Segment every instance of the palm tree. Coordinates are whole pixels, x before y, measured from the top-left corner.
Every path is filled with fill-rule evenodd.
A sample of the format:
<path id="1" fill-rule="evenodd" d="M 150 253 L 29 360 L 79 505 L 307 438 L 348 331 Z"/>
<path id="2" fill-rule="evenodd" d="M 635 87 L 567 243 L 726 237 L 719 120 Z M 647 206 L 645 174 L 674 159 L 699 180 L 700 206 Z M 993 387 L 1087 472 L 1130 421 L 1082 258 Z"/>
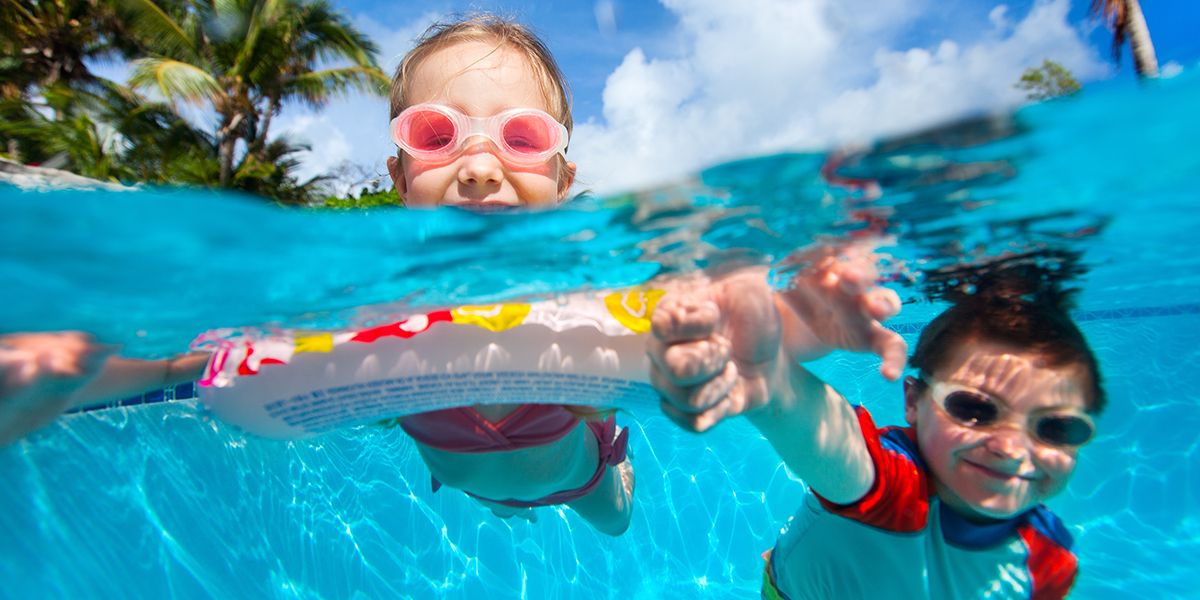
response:
<path id="1" fill-rule="evenodd" d="M 354 89 L 383 95 L 388 77 L 374 64 L 375 46 L 322 0 L 121 0 L 127 22 L 152 56 L 134 61 L 131 82 L 135 87 L 155 90 L 172 103 L 189 102 L 208 105 L 218 117 L 215 139 L 218 150 L 220 186 L 230 186 L 234 175 L 234 159 L 239 139 L 252 150 L 262 154 L 271 118 L 289 100 L 301 100 L 319 106 L 334 94 Z M 319 69 L 327 60 L 349 60 L 352 66 Z"/>
<path id="2" fill-rule="evenodd" d="M 113 51 L 114 32 L 120 27 L 110 6 L 97 0 L 0 0 L 0 28 L 4 32 L 0 39 L 0 82 L 0 98 L 26 98 L 34 86 L 50 86 L 60 82 L 76 83 L 94 80 L 83 59 L 100 57 Z"/>
<path id="3" fill-rule="evenodd" d="M 269 197 L 282 204 L 295 205 L 310 205 L 317 201 L 324 191 L 322 186 L 332 177 L 328 175 L 319 175 L 304 181 L 298 180 L 294 173 L 302 165 L 297 153 L 310 150 L 309 146 L 302 144 L 292 144 L 288 139 L 277 139 L 263 145 L 258 152 L 246 153 L 233 174 L 233 183 L 237 189 L 260 195 Z"/>
<path id="4" fill-rule="evenodd" d="M 1112 51 L 1115 59 L 1119 60 L 1120 50 L 1126 39 L 1129 40 L 1137 74 L 1144 78 L 1158 77 L 1158 64 L 1148 28 L 1138 0 L 1092 0 L 1089 11 L 1093 15 L 1099 15 L 1110 24 L 1113 31 Z"/>
<path id="5" fill-rule="evenodd" d="M 99 80 L 87 90 L 73 88 L 62 82 L 41 88 L 37 99 L 10 98 L 0 101 L 0 136 L 19 142 L 26 160 L 58 167 L 93 178 L 126 182 L 168 183 L 177 179 L 175 173 L 183 163 L 215 158 L 215 149 L 206 135 L 194 128 L 166 105 L 146 101 L 131 90 L 109 81 Z"/>
<path id="6" fill-rule="evenodd" d="M 390 81 L 382 71 L 375 67 L 371 55 L 376 48 L 367 37 L 354 29 L 324 1 L 302 3 L 284 16 L 286 23 L 268 32 L 278 37 L 264 41 L 264 46 L 278 55 L 272 60 L 264 61 L 255 78 L 260 84 L 260 107 L 262 118 L 256 125 L 251 150 L 262 153 L 267 145 L 272 117 L 280 112 L 286 99 L 297 101 L 313 109 L 324 108 L 333 95 L 366 85 L 379 94 L 388 88 Z M 354 66 L 335 68 L 315 69 L 330 54 L 350 58 Z"/>

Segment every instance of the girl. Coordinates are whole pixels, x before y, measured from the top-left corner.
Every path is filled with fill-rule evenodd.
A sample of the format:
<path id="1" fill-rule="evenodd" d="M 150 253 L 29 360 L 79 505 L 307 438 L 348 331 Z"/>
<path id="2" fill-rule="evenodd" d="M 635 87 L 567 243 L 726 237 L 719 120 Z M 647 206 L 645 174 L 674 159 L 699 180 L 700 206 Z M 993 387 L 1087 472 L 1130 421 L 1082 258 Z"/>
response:
<path id="1" fill-rule="evenodd" d="M 391 132 L 400 152 L 388 160 L 388 169 L 402 202 L 411 207 L 455 206 L 475 210 L 556 207 L 565 198 L 575 175 L 575 165 L 564 158 L 572 124 L 565 80 L 545 45 L 521 25 L 488 16 L 432 27 L 402 61 L 395 74 L 390 95 Z M 612 416 L 604 419 L 594 411 L 555 405 L 505 405 L 457 408 L 398 419 L 398 424 L 413 437 L 433 476 L 435 491 L 441 483 L 463 490 L 502 518 L 517 515 L 533 520 L 532 507 L 566 504 L 603 533 L 618 536 L 628 528 L 632 507 L 633 472 L 625 451 L 628 432 L 617 432 Z M 0 445 L 7 444 L 52 420 L 64 410 L 199 378 L 208 357 L 194 353 L 166 361 L 134 361 L 110 357 L 111 351 L 93 344 L 86 335 L 72 332 L 0 337 Z"/>
<path id="2" fill-rule="evenodd" d="M 572 123 L 564 77 L 544 44 L 522 26 L 490 16 L 432 27 L 397 68 L 390 95 L 392 137 L 400 151 L 388 160 L 388 169 L 402 202 L 411 207 L 455 206 L 477 210 L 555 207 L 565 199 L 577 166 L 564 158 Z M 554 405 L 507 405 L 457 408 L 403 418 L 398 422 L 416 441 L 434 477 L 434 490 L 442 483 L 459 488 L 501 516 L 519 514 L 532 519 L 531 507 L 566 504 L 604 533 L 617 536 L 629 527 L 634 473 L 625 455 L 627 432 L 617 435 L 612 417 L 601 421 L 595 412 Z"/>

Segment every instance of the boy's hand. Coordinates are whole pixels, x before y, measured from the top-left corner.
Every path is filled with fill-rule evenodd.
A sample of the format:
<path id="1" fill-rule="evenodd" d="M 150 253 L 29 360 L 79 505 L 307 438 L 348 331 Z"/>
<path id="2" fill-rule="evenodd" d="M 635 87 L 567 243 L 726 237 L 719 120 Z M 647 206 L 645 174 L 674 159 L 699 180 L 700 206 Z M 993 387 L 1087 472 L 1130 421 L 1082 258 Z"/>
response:
<path id="1" fill-rule="evenodd" d="M 876 285 L 875 255 L 859 247 L 825 247 L 808 251 L 799 257 L 807 266 L 795 276 L 789 289 L 778 294 L 767 284 L 764 270 L 743 271 L 714 282 L 683 287 L 662 297 L 652 317 L 652 337 L 647 347 L 651 362 L 651 382 L 663 397 L 662 410 L 682 427 L 702 432 L 726 417 L 746 413 L 767 404 L 773 394 L 786 389 L 791 364 L 813 359 L 836 349 L 871 352 L 882 357 L 881 373 L 890 380 L 899 379 L 906 361 L 907 345 L 899 335 L 883 327 L 880 322 L 897 314 L 901 304 L 896 292 Z"/>
<path id="2" fill-rule="evenodd" d="M 906 364 L 907 344 L 898 334 L 882 326 L 881 322 L 898 314 L 901 305 L 899 297 L 893 290 L 878 286 L 877 256 L 863 246 L 820 246 L 800 254 L 796 259 L 806 265 L 792 280 L 788 290 L 781 293 L 783 304 L 799 319 L 795 327 L 789 327 L 787 344 L 789 353 L 794 359 L 801 361 L 811 360 L 837 349 L 877 354 L 882 360 L 881 375 L 890 380 L 898 380 Z"/>
<path id="3" fill-rule="evenodd" d="M 72 394 L 96 376 L 115 347 L 96 344 L 89 335 L 78 332 L 58 332 L 54 333 L 18 334 L 0 336 L 0 447 L 5 446 L 50 422 L 70 406 Z"/>
<path id="4" fill-rule="evenodd" d="M 775 293 L 766 282 L 765 270 L 756 269 L 733 274 L 713 283 L 701 283 L 670 292 L 660 300 L 652 316 L 652 337 L 648 343 L 651 382 L 663 397 L 662 408 L 666 414 L 681 426 L 694 431 L 705 431 L 726 417 L 741 414 L 766 404 L 781 361 L 781 324 L 775 301 Z"/>

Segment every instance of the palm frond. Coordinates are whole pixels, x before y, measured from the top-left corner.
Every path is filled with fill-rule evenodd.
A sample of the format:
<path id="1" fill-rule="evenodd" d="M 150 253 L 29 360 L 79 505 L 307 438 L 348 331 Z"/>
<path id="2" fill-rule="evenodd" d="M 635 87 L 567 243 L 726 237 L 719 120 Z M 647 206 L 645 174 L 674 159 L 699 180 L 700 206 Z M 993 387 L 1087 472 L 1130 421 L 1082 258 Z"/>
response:
<path id="1" fill-rule="evenodd" d="M 192 102 L 215 101 L 224 93 L 218 81 L 209 73 L 197 66 L 176 60 L 159 58 L 144 58 L 133 62 L 133 71 L 130 78 L 130 84 L 136 88 L 147 88 L 154 89 L 172 102 L 180 100 Z"/>
<path id="2" fill-rule="evenodd" d="M 318 107 L 327 102 L 331 96 L 357 91 L 379 96 L 385 95 L 391 80 L 380 69 L 373 67 L 352 66 L 313 71 L 296 76 L 284 85 L 286 96 L 295 96 L 311 106 Z"/>
<path id="3" fill-rule="evenodd" d="M 260 56 L 264 50 L 270 50 L 273 45 L 272 33 L 287 10 L 288 0 L 259 0 L 241 8 L 250 8 L 250 13 L 237 16 L 246 23 L 242 37 L 237 40 L 238 51 L 230 69 L 230 73 L 237 76 L 246 76 L 255 66 L 264 62 Z"/>
<path id="4" fill-rule="evenodd" d="M 1111 51 L 1115 60 L 1119 61 L 1121 48 L 1127 39 L 1127 29 L 1129 22 L 1129 16 L 1125 0 L 1091 0 L 1089 8 L 1089 14 L 1094 17 L 1099 17 L 1112 29 L 1113 35 Z"/>
<path id="5" fill-rule="evenodd" d="M 166 12 L 153 0 L 117 0 L 118 9 L 123 19 L 129 27 L 132 34 L 146 47 L 158 55 L 193 63 L 201 62 L 196 38 L 186 27 Z"/>
<path id="6" fill-rule="evenodd" d="M 296 47 L 297 52 L 306 59 L 328 61 L 345 59 L 361 66 L 376 66 L 375 58 L 379 51 L 377 45 L 367 36 L 358 30 L 340 13 L 336 11 L 326 2 L 319 0 L 304 4 L 304 9 L 295 13 L 295 29 L 305 32 L 305 36 Z"/>

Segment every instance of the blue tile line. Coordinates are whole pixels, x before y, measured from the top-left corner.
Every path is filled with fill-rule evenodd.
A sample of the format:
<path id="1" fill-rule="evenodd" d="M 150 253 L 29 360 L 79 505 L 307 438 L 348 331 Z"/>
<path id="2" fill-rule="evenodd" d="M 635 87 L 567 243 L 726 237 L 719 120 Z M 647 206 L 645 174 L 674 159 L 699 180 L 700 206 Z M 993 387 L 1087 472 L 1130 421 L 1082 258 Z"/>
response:
<path id="1" fill-rule="evenodd" d="M 1200 304 L 1194 303 L 1157 307 L 1139 307 L 1115 309 L 1080 311 L 1073 313 L 1073 319 L 1079 322 L 1137 319 L 1164 316 L 1173 316 L 1193 314 L 1200 314 Z M 187 383 L 120 400 L 109 404 L 72 410 L 67 412 L 86 412 L 120 406 L 131 406 L 177 400 L 187 400 L 198 399 L 198 389 L 194 383 Z M 889 329 L 901 334 L 912 334 L 919 333 L 929 323 L 923 322 L 888 324 Z"/>
<path id="2" fill-rule="evenodd" d="M 1073 313 L 1072 318 L 1077 322 L 1135 319 L 1165 316 L 1174 316 L 1192 314 L 1200 314 L 1200 304 L 1181 304 L 1161 307 L 1138 307 L 1115 309 L 1079 311 Z M 919 333 L 929 322 L 915 322 L 912 323 L 886 324 L 888 328 L 901 334 Z"/>

